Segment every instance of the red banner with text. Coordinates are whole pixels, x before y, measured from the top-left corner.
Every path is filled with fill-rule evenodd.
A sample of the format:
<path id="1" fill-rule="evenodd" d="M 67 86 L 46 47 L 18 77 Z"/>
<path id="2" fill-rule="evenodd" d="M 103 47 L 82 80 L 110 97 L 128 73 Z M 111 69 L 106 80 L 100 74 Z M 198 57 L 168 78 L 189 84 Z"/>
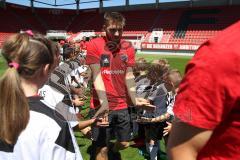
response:
<path id="1" fill-rule="evenodd" d="M 190 50 L 194 51 L 198 49 L 200 45 L 194 44 L 179 44 L 163 43 L 151 43 L 143 42 L 141 45 L 141 49 L 157 50 Z"/>

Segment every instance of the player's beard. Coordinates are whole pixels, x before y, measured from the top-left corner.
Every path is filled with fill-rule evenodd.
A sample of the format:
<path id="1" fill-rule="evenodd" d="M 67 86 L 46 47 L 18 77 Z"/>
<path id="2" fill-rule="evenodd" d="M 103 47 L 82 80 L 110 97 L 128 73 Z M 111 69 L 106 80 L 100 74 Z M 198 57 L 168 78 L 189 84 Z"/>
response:
<path id="1" fill-rule="evenodd" d="M 120 44 L 121 38 L 121 36 L 116 36 L 109 34 L 106 35 L 108 41 L 110 41 L 117 44 Z"/>
<path id="2" fill-rule="evenodd" d="M 119 51 L 120 49 L 120 44 L 121 38 L 120 37 L 116 37 L 112 36 L 113 37 L 107 37 L 108 41 L 107 44 L 108 50 L 112 52 L 113 53 L 115 53 Z"/>
<path id="3" fill-rule="evenodd" d="M 119 45 L 120 43 L 120 37 L 118 38 L 112 40 L 112 41 Z"/>

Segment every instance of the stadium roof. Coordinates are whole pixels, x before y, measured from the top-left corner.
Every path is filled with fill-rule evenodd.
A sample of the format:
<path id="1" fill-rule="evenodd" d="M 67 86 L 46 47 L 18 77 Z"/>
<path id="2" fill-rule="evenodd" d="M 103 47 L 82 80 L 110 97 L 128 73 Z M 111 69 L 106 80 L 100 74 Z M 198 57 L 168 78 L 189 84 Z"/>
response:
<path id="1" fill-rule="evenodd" d="M 34 0 L 34 7 L 49 8 L 57 8 L 72 9 L 76 9 L 76 0 Z M 99 0 L 80 0 L 80 9 L 93 8 L 98 8 L 99 6 Z M 123 6 L 126 4 L 126 0 L 103 0 L 103 7 L 122 6 Z M 129 4 L 132 5 L 141 4 L 145 4 L 156 3 L 156 0 L 129 0 Z M 21 5 L 30 6 L 30 1 L 32 0 L 6 0 L 6 2 L 17 4 Z M 187 1 L 191 1 L 189 0 L 159 0 L 159 3 L 174 2 Z"/>
<path id="2" fill-rule="evenodd" d="M 108 8 L 115 8 L 113 9 L 119 8 L 119 7 L 124 9 L 127 5 L 128 9 L 132 8 L 136 8 L 137 6 L 145 6 L 145 7 L 150 6 L 159 8 L 168 8 L 189 7 L 207 6 L 236 5 L 240 5 L 240 1 L 238 0 L 0 0 L 0 2 L 4 2 L 27 6 L 31 6 L 39 8 L 44 8 L 65 9 L 77 9 L 77 2 L 79 2 L 79 9 L 103 8 L 107 9 Z M 144 7 L 137 7 L 139 8 L 144 8 Z M 102 3 L 99 2 L 102 1 Z"/>

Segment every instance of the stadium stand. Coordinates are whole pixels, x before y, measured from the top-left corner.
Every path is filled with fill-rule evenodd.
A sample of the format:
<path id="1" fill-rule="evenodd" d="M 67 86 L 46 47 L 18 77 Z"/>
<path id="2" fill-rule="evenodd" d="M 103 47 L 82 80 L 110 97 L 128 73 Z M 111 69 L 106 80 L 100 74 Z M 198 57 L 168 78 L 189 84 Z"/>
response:
<path id="1" fill-rule="evenodd" d="M 158 9 L 136 10 L 122 11 L 127 20 L 127 22 L 123 36 L 125 38 L 141 44 L 142 49 L 163 49 L 178 50 L 185 49 L 196 50 L 200 44 L 212 37 L 228 26 L 239 20 L 240 18 L 239 12 L 240 6 L 229 6 L 221 7 L 217 6 L 215 7 L 198 7 L 188 8 L 168 9 L 164 10 Z M 99 11 L 99 9 L 90 9 L 80 10 L 78 16 L 74 10 L 52 9 L 47 9 L 35 8 L 35 12 L 32 12 L 30 7 L 22 6 L 8 3 L 6 11 L 0 7 L 0 21 L 3 22 L 0 27 L 0 45 L 5 38 L 14 33 L 27 29 L 37 30 L 45 34 L 47 30 L 65 30 L 74 34 L 73 35 L 84 30 L 93 30 L 97 34 L 101 33 L 102 19 L 102 15 Z M 150 42 L 150 39 L 152 32 L 155 28 L 161 28 L 163 33 L 160 39 L 157 43 Z M 182 49 L 180 45 L 193 45 L 189 47 L 184 46 Z"/>
<path id="2" fill-rule="evenodd" d="M 12 33 L 8 33 L 0 32 L 0 48 L 1 46 L 1 45 L 5 39 L 9 37 Z"/>
<path id="3" fill-rule="evenodd" d="M 39 19 L 39 21 L 43 23 L 43 26 L 46 26 L 46 29 L 57 30 L 66 30 L 68 25 L 73 17 L 73 15 L 71 11 L 69 12 L 61 10 L 55 10 L 43 9 L 39 9 L 35 11 Z"/>

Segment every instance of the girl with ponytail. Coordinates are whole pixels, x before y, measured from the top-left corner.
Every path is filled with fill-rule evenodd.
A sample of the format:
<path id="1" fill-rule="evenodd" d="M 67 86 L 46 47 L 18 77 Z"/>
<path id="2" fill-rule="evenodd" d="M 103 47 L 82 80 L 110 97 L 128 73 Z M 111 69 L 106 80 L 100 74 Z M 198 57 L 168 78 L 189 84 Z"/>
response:
<path id="1" fill-rule="evenodd" d="M 39 77 L 45 66 L 49 66 L 48 69 L 54 62 L 54 48 L 52 42 L 48 41 L 42 35 L 37 35 L 38 38 L 36 40 L 33 36 L 26 33 L 14 35 L 7 40 L 4 44 L 2 50 L 2 55 L 6 60 L 8 64 L 8 68 L 3 75 L 0 80 L 0 140 L 9 144 L 14 144 L 22 130 L 26 127 L 29 119 L 29 109 L 28 102 L 26 96 L 30 96 L 35 94 L 38 92 L 34 92 L 38 87 L 44 83 L 44 80 L 36 81 Z M 33 87 L 30 91 L 26 88 L 31 86 Z"/>
<path id="2" fill-rule="evenodd" d="M 59 63 L 59 54 L 57 45 L 40 34 L 34 34 L 30 31 L 13 35 L 3 45 L 1 53 L 9 66 L 0 78 L 0 159 L 45 159 L 43 160 L 52 159 L 82 159 L 79 150 L 77 150 L 73 144 L 73 135 L 67 122 L 57 113 L 53 110 L 51 106 L 44 104 L 41 97 L 37 95 L 39 88 L 41 88 L 48 79 L 48 78 L 51 73 Z"/>

